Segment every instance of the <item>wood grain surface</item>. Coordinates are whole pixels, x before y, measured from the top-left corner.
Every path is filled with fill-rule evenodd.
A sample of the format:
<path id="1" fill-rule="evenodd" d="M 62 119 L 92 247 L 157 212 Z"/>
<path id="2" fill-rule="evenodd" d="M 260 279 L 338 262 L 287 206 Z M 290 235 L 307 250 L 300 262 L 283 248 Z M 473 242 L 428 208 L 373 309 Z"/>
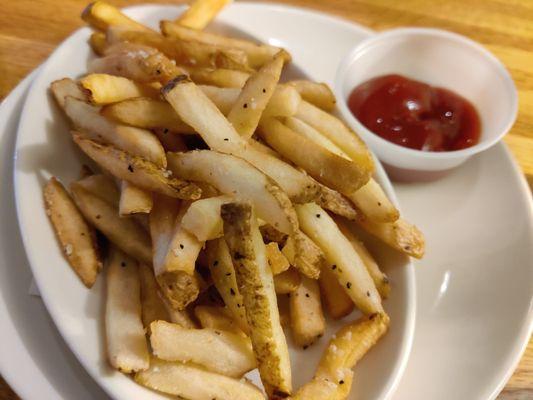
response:
<path id="1" fill-rule="evenodd" d="M 377 30 L 382 30 L 402 26 L 417 26 L 442 28 L 465 35 L 479 42 L 491 51 L 506 65 L 515 81 L 519 92 L 519 112 L 517 121 L 505 139 L 525 174 L 529 184 L 533 188 L 533 0 L 449 0 L 437 1 L 415 0 L 282 0 L 277 2 L 319 10 L 345 18 Z M 4 98 L 26 75 L 43 62 L 55 47 L 82 24 L 79 15 L 88 0 L 0 0 L 1 9 L 0 16 L 0 99 Z M 499 396 L 498 400 L 520 400 L 533 399 L 533 339 L 527 349 L 515 372 Z M 0 377 L 0 400 L 10 400 L 19 398 Z M 151 2 L 146 0 L 109 0 L 113 5 L 122 6 Z M 160 1 L 168 4 L 173 0 Z"/>

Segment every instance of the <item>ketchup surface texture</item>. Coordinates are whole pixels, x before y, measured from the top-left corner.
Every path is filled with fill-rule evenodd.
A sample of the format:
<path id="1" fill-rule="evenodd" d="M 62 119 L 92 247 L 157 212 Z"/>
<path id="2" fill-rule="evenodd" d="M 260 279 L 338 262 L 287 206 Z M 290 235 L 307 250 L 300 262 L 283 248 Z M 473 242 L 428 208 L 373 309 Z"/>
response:
<path id="1" fill-rule="evenodd" d="M 451 91 L 436 87 L 398 75 L 387 75 L 374 78 L 359 85 L 351 93 L 348 102 L 349 108 L 362 124 L 374 133 L 387 140 L 404 147 L 426 151 L 450 151 L 463 149 L 475 145 L 479 141 L 481 126 L 479 116 L 474 106 L 467 100 Z"/>

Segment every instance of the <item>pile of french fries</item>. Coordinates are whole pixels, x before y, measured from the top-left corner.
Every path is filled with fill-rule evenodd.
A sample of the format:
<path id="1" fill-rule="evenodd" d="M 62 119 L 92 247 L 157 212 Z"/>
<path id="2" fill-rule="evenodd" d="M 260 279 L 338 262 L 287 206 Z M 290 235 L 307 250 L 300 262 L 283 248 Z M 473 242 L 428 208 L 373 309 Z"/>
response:
<path id="1" fill-rule="evenodd" d="M 202 31 L 229 0 L 197 0 L 175 21 L 161 21 L 159 33 L 131 19 L 102 0 L 89 5 L 81 16 L 94 30 L 89 42 L 97 56 L 90 64 L 88 74 L 76 80 L 66 78 L 53 82 L 50 90 L 72 125 L 72 139 L 93 163 L 83 167 L 79 180 L 71 183 L 68 191 L 54 176 L 43 189 L 46 209 L 68 262 L 84 284 L 90 289 L 105 263 L 106 286 L 105 329 L 109 364 L 151 389 L 191 400 L 265 399 L 263 391 L 241 377 L 257 367 L 268 398 L 317 399 L 345 399 L 350 393 L 354 366 L 388 329 L 389 319 L 382 305 L 392 286 L 356 233 L 364 230 L 400 252 L 419 258 L 424 254 L 424 238 L 417 228 L 403 219 L 373 177 L 373 157 L 359 137 L 332 114 L 336 100 L 327 85 L 308 81 L 279 82 L 284 67 L 292 59 L 284 49 Z M 289 329 L 295 343 L 304 350 L 324 335 L 326 324 L 325 311 L 333 320 L 348 316 L 356 307 L 364 316 L 346 325 L 330 341 L 311 381 L 300 388 L 293 388 L 288 347 L 283 327 Z M 290 296 L 288 311 L 279 311 L 277 296 Z"/>

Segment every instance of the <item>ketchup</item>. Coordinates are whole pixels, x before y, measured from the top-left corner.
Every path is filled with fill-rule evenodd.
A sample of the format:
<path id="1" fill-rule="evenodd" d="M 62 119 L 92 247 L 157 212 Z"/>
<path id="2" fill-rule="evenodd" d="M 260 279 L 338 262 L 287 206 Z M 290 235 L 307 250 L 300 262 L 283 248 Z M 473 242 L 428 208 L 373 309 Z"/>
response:
<path id="1" fill-rule="evenodd" d="M 398 75 L 387 75 L 371 79 L 354 88 L 347 103 L 351 111 L 365 127 L 386 140 L 404 147 L 427 151 L 450 151 L 462 149 L 475 145 L 479 141 L 480 133 L 480 121 L 477 111 L 469 101 L 455 93 L 446 89 L 436 87 Z"/>

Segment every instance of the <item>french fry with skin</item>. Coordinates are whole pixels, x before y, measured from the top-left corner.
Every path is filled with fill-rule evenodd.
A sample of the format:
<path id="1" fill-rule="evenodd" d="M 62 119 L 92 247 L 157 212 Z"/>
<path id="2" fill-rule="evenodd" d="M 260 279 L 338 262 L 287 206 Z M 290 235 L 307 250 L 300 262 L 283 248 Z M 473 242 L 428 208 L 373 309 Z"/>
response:
<path id="1" fill-rule="evenodd" d="M 333 319 L 338 319 L 343 318 L 351 313 L 356 305 L 343 289 L 336 276 L 331 270 L 331 266 L 325 266 L 322 270 L 319 278 L 319 282 L 321 293 L 321 298 L 328 313 Z"/>
<path id="2" fill-rule="evenodd" d="M 221 212 L 224 223 L 224 236 L 231 254 L 237 275 L 237 281 L 244 300 L 247 318 L 251 331 L 251 338 L 253 347 L 262 381 L 269 395 L 276 393 L 290 394 L 292 390 L 290 362 L 286 340 L 279 319 L 279 314 L 272 273 L 266 261 L 266 250 L 251 205 L 243 203 L 230 203 L 222 206 Z"/>
<path id="3" fill-rule="evenodd" d="M 292 237 L 287 238 L 285 245 L 282 250 L 282 253 L 286 256 L 287 260 L 306 276 L 307 276 L 313 279 L 318 279 L 321 268 L 325 261 L 325 257 L 323 252 L 306 234 L 299 230 L 297 234 Z"/>
<path id="4" fill-rule="evenodd" d="M 257 44 L 247 40 L 237 39 L 215 34 L 201 31 L 189 28 L 171 21 L 160 21 L 160 29 L 165 36 L 174 38 L 185 41 L 196 41 L 201 43 L 242 50 L 247 54 L 250 67 L 255 68 L 259 68 L 273 58 L 281 49 L 277 47 L 263 44 Z"/>
<path id="5" fill-rule="evenodd" d="M 341 232 L 333 220 L 324 210 L 314 203 L 308 203 L 304 205 L 297 205 L 296 209 L 302 230 L 321 248 L 332 270 L 336 275 L 343 288 L 361 311 L 367 315 L 382 312 L 381 298 L 362 260 L 346 237 Z"/>
<path id="6" fill-rule="evenodd" d="M 193 364 L 162 361 L 154 357 L 150 359 L 150 366 L 147 370 L 136 373 L 134 378 L 137 383 L 157 391 L 187 399 L 210 400 L 214 399 L 221 400 L 265 400 L 262 392 L 256 387 L 250 383 L 211 372 Z"/>
<path id="7" fill-rule="evenodd" d="M 129 373 L 147 369 L 149 365 L 149 352 L 141 317 L 140 285 L 138 267 L 137 262 L 127 256 L 115 248 L 111 247 L 106 273 L 107 283 L 107 290 L 105 304 L 105 328 L 108 360 L 113 367 L 125 373 Z"/>
<path id="8" fill-rule="evenodd" d="M 343 217 L 349 220 L 356 220 L 359 215 L 358 211 L 350 201 L 344 196 L 335 190 L 331 189 L 324 185 L 318 183 L 319 187 L 320 196 L 316 199 L 316 203 L 327 210 L 335 214 Z"/>
<path id="9" fill-rule="evenodd" d="M 240 89 L 243 87 L 250 76 L 250 73 L 243 71 L 227 69 L 190 68 L 189 71 L 191 79 L 198 84 L 211 85 L 222 88 L 235 88 Z"/>
<path id="10" fill-rule="evenodd" d="M 290 266 L 289 262 L 283 253 L 279 249 L 278 243 L 274 242 L 266 244 L 266 249 L 267 261 L 274 275 L 277 275 L 288 270 Z"/>
<path id="11" fill-rule="evenodd" d="M 74 272 L 75 272 L 86 287 L 91 288 L 96 280 L 102 265 L 94 231 L 87 223 L 64 187 L 56 178 L 52 177 L 47 183 L 44 188 L 44 195 L 46 212 L 49 217 L 64 254 Z"/>
<path id="12" fill-rule="evenodd" d="M 127 181 L 121 181 L 121 190 L 119 206 L 119 216 L 127 216 L 133 214 L 144 213 L 148 213 L 151 211 L 153 204 L 151 193 L 139 188 Z"/>
<path id="13" fill-rule="evenodd" d="M 64 110 L 65 108 L 65 102 L 67 97 L 71 97 L 83 101 L 88 101 L 88 96 L 83 90 L 78 83 L 73 80 L 69 78 L 62 78 L 64 79 L 57 80 L 51 83 L 50 89 L 56 101 L 60 107 Z"/>
<path id="14" fill-rule="evenodd" d="M 149 32 L 153 32 L 152 30 L 128 17 L 115 7 L 103 1 L 96 1 L 89 4 L 82 13 L 81 18 L 91 26 L 96 29 L 104 31 L 113 26 L 117 26 Z"/>
<path id="15" fill-rule="evenodd" d="M 244 337 L 248 336 L 239 328 L 237 323 L 233 318 L 228 309 L 223 307 L 199 305 L 194 308 L 194 313 L 200 324 L 204 328 L 208 328 L 225 331 L 232 332 Z"/>
<path id="16" fill-rule="evenodd" d="M 148 331 L 151 323 L 159 320 L 166 321 L 170 321 L 170 317 L 168 313 L 165 305 L 158 292 L 159 287 L 155 278 L 153 270 L 151 266 L 141 263 L 139 266 L 139 271 L 141 300 L 142 318 L 144 328 Z"/>
<path id="17" fill-rule="evenodd" d="M 298 288 L 301 282 L 301 277 L 297 270 L 293 268 L 289 268 L 289 269 L 274 276 L 274 281 L 275 291 L 277 295 L 288 294 L 295 292 Z"/>
<path id="18" fill-rule="evenodd" d="M 291 398 L 291 400 L 346 400 L 350 393 L 353 380 L 353 370 L 345 368 L 340 374 L 344 377 L 339 382 L 333 382 L 330 378 L 318 377 L 314 378 L 299 389 Z"/>
<path id="19" fill-rule="evenodd" d="M 256 129 L 262 114 L 268 103 L 275 89 L 280 77 L 284 63 L 284 58 L 280 53 L 253 74 L 249 78 L 243 88 L 238 98 L 227 116 L 229 122 L 242 137 L 246 139 L 250 138 Z"/>
<path id="20" fill-rule="evenodd" d="M 191 126 L 199 133 L 210 148 L 225 153 L 234 154 L 250 163 L 274 180 L 289 196 L 294 201 L 307 201 L 317 196 L 318 187 L 308 177 L 288 164 L 281 160 L 256 150 L 250 146 L 236 131 L 232 125 L 202 91 L 191 81 L 187 77 L 183 76 L 177 78 L 165 86 L 162 91 L 165 98 L 173 107 L 184 122 Z"/>
<path id="21" fill-rule="evenodd" d="M 216 16 L 222 9 L 225 6 L 233 0 L 195 0 L 189 7 L 175 22 L 185 27 L 198 30 L 203 30 Z"/>
<path id="22" fill-rule="evenodd" d="M 147 97 L 154 98 L 158 97 L 158 91 L 154 88 L 148 85 L 143 85 L 123 77 L 106 74 L 90 74 L 80 79 L 80 86 L 89 93 L 89 100 L 96 105 L 101 105 L 118 102 L 132 98 L 143 97 Z"/>
<path id="23" fill-rule="evenodd" d="M 143 189 L 176 198 L 195 199 L 199 198 L 201 194 L 201 189 L 194 184 L 189 182 L 179 180 L 168 176 L 168 172 L 159 168 L 154 164 L 142 158 L 134 156 L 111 146 L 103 145 L 91 140 L 85 138 L 77 132 L 73 132 L 73 140 L 81 149 L 86 154 L 104 169 L 119 179 L 126 180 Z"/>
<path id="24" fill-rule="evenodd" d="M 299 346 L 306 348 L 312 344 L 324 334 L 326 324 L 322 309 L 319 286 L 317 281 L 303 276 L 300 284 L 295 291 L 290 294 L 290 307 L 291 329 L 295 343 Z"/>
<path id="25" fill-rule="evenodd" d="M 83 131 L 89 139 L 104 142 L 112 145 L 135 156 L 142 157 L 160 167 L 166 167 L 166 159 L 164 150 L 157 138 L 150 131 L 132 127 L 116 124 L 100 115 L 98 108 L 77 99 L 68 96 L 65 100 L 65 112 L 74 125 Z"/>
<path id="26" fill-rule="evenodd" d="M 89 223 L 104 234 L 110 241 L 127 254 L 142 262 L 151 263 L 151 249 L 150 238 L 144 229 L 139 226 L 135 221 L 127 218 L 120 218 L 118 214 L 118 208 L 100 197 L 90 192 L 77 182 L 71 183 L 71 191 L 75 202 L 81 212 Z"/>
<path id="27" fill-rule="evenodd" d="M 155 321 L 150 326 L 150 342 L 154 356 L 167 361 L 191 362 L 204 367 L 210 371 L 234 378 L 239 378 L 257 366 L 250 340 L 234 333 L 209 329 L 186 329 L 174 324 L 163 321 Z"/>
<path id="28" fill-rule="evenodd" d="M 298 91 L 302 98 L 304 100 L 326 111 L 330 112 L 334 110 L 336 105 L 336 100 L 334 94 L 327 84 L 314 82 L 305 80 L 296 80 L 288 82 L 288 84 L 294 87 Z"/>
<path id="29" fill-rule="evenodd" d="M 244 307 L 243 297 L 238 287 L 236 275 L 232 260 L 226 243 L 222 237 L 209 242 L 207 246 L 208 267 L 214 284 L 228 309 L 239 327 L 242 331 L 248 334 L 250 330 L 246 318 L 246 313 Z"/>

